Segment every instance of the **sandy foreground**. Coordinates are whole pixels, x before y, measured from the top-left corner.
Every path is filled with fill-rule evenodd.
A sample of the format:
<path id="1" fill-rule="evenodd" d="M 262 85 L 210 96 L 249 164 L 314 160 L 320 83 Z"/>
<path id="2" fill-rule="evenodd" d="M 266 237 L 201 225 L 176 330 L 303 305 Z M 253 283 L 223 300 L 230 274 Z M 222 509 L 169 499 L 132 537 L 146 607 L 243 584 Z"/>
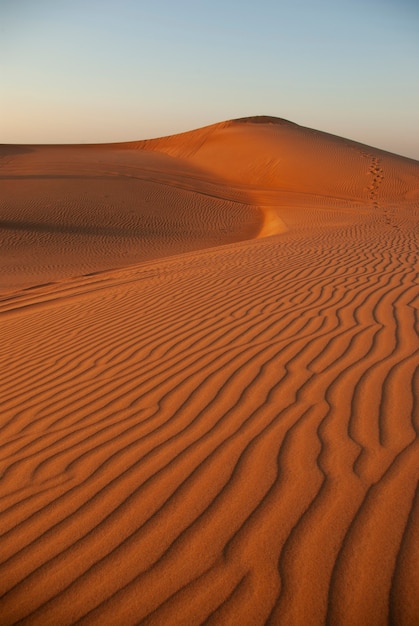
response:
<path id="1" fill-rule="evenodd" d="M 419 413 L 415 316 L 418 306 L 417 230 L 419 207 L 419 162 L 273 118 L 258 117 L 227 122 L 168 138 L 122 144 L 87 146 L 0 146 L 0 393 L 1 403 L 0 560 L 0 624 L 195 625 L 415 625 L 419 624 Z"/>

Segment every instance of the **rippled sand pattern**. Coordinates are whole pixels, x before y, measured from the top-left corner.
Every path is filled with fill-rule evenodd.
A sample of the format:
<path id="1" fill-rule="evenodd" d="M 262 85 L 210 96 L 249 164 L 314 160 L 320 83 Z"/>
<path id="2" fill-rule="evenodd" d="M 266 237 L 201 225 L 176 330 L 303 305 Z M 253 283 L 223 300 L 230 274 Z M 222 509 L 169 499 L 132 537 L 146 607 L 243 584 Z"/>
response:
<path id="1" fill-rule="evenodd" d="M 17 192 L 9 200 L 10 213 L 3 221 L 26 223 L 25 229 L 6 227 L 1 231 L 14 253 L 0 304 L 1 473 L 0 624 L 77 624 L 236 625 L 416 625 L 419 619 L 419 503 L 417 283 L 417 222 L 419 206 L 419 163 L 268 117 L 227 123 L 172 138 L 118 147 L 61 148 L 61 162 L 45 165 L 50 148 L 15 156 L 2 168 L 21 176 L 25 162 L 32 204 Z M 161 230 L 147 240 L 136 228 L 147 222 L 157 229 L 156 210 L 125 214 L 123 200 L 137 202 L 137 193 L 149 194 L 161 208 Z M 41 179 L 43 169 L 77 172 L 77 185 L 65 182 L 69 203 L 61 194 L 64 183 Z M 140 238 L 149 257 L 115 265 L 128 239 L 133 248 Z M 124 231 L 108 233 L 99 230 L 98 189 L 105 190 L 115 194 L 100 228 Z M 112 179 L 115 159 L 132 167 L 123 188 Z M 29 259 L 39 257 L 29 241 L 46 245 L 45 261 L 31 269 Z M 49 213 L 48 229 L 44 217 L 45 197 L 55 198 L 61 211 Z M 79 175 L 83 167 L 91 174 L 95 162 L 103 182 Z M 163 254 L 172 229 L 179 242 Z M 139 187 L 131 180 L 134 158 L 136 175 L 145 178 Z M 38 285 L 35 277 L 49 274 L 50 284 Z M 74 156 L 75 165 L 65 167 L 65 152 Z M 260 214 L 267 215 L 268 231 L 262 229 Z M 25 288 L 12 290 L 13 275 Z M 69 278 L 69 269 L 90 270 Z M 183 226 L 172 226 L 173 210 Z M 50 227 L 52 217 L 59 223 L 59 232 Z M 150 181 L 159 165 L 159 182 Z M 93 248 L 82 251 L 90 236 Z"/>

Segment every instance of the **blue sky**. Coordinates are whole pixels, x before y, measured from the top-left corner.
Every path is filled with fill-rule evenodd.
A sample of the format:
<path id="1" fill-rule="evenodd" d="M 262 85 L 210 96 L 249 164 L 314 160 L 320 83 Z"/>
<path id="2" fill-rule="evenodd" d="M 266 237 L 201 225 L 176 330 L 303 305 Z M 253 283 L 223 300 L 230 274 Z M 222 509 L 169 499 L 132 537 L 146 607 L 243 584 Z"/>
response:
<path id="1" fill-rule="evenodd" d="M 257 1 L 205 0 L 0 0 L 0 143 L 37 143 L 121 141 L 159 136 L 191 129 L 222 120 L 250 115 L 273 115 L 419 159 L 419 2 L 415 0 L 261 0 Z"/>

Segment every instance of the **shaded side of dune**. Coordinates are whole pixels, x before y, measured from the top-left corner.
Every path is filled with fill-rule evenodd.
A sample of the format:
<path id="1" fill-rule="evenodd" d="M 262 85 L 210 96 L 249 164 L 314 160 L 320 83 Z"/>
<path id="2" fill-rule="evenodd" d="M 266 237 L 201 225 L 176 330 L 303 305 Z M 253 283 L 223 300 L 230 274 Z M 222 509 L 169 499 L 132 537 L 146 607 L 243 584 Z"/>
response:
<path id="1" fill-rule="evenodd" d="M 216 176 L 207 177 L 200 169 L 190 164 L 186 167 L 164 154 L 141 153 L 123 148 L 110 151 L 104 148 L 65 147 L 46 146 L 4 150 L 0 164 L 0 263 L 1 269 L 0 288 L 3 292 L 55 280 L 59 280 L 105 269 L 112 269 L 192 250 L 230 243 L 254 237 L 260 231 L 263 215 L 245 191 L 234 191 Z"/>

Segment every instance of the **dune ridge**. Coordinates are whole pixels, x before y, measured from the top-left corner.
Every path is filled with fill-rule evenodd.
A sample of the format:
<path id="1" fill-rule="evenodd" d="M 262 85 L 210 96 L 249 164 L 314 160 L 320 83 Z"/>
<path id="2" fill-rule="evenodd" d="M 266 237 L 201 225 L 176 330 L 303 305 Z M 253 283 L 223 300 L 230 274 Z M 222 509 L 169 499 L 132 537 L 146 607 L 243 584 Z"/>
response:
<path id="1" fill-rule="evenodd" d="M 0 183 L 8 193 L 3 233 L 8 259 L 0 300 L 1 477 L 0 488 L 0 612 L 2 624 L 247 624 L 377 626 L 390 623 L 413 626 L 419 617 L 418 458 L 417 222 L 419 207 L 419 163 L 273 118 L 259 117 L 227 122 L 176 136 L 121 145 L 5 148 Z M 46 247 L 43 261 L 32 267 L 42 245 Z"/>

